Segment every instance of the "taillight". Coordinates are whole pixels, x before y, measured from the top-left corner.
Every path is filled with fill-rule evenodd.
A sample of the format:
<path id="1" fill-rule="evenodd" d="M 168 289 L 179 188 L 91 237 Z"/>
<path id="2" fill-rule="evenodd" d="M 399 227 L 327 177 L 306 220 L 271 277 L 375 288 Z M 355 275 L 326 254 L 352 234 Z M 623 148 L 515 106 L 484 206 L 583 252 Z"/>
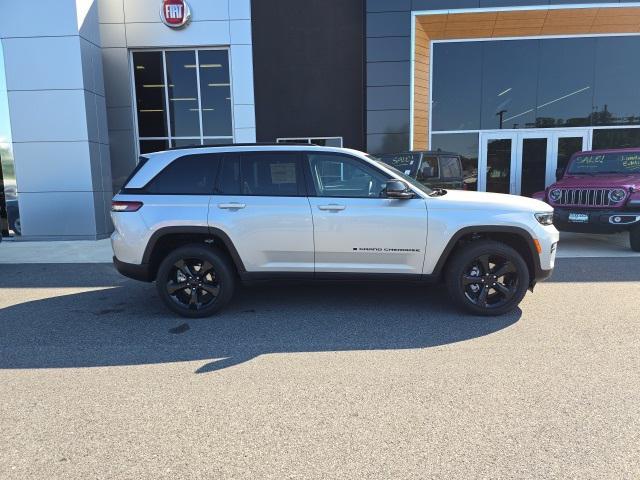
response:
<path id="1" fill-rule="evenodd" d="M 143 203 L 138 201 L 112 201 L 112 205 L 111 210 L 113 212 L 135 212 L 139 210 L 143 205 Z"/>

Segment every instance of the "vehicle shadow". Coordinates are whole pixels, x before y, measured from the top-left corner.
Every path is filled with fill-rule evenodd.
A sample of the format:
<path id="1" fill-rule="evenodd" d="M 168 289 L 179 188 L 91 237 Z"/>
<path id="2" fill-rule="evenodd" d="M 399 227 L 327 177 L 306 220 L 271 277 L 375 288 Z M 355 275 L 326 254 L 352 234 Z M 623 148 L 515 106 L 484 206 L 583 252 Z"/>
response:
<path id="1" fill-rule="evenodd" d="M 186 321 L 167 312 L 161 304 L 152 285 L 126 280 L 109 274 L 101 277 L 103 289 L 19 303 L 0 310 L 0 369 L 40 368 L 67 368 L 145 364 L 201 360 L 205 362 L 196 373 L 210 372 L 246 362 L 262 354 L 282 352 L 307 352 L 428 348 L 462 341 L 490 334 L 514 324 L 522 316 L 519 309 L 503 317 L 485 318 L 470 316 L 453 309 L 442 287 L 436 286 L 321 284 L 255 286 L 242 288 L 228 307 L 216 317 Z"/>

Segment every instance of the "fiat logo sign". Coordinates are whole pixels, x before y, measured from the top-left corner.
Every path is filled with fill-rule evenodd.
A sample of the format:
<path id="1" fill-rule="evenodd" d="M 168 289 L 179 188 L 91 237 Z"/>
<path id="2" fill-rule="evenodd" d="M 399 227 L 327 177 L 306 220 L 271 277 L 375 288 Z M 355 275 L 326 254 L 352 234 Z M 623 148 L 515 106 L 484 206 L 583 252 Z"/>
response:
<path id="1" fill-rule="evenodd" d="M 186 25 L 190 21 L 191 13 L 188 3 L 184 0 L 163 0 L 160 15 L 161 19 L 166 26 L 173 28 L 180 28 Z"/>

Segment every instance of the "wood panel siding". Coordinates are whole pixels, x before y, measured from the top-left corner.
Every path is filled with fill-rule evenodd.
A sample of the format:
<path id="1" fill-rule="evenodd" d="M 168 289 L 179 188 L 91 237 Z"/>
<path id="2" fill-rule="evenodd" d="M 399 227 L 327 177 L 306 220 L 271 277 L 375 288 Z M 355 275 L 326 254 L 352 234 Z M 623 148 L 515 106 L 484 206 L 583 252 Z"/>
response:
<path id="1" fill-rule="evenodd" d="M 640 7 L 598 7 L 594 8 L 572 8 L 463 13 L 426 14 L 415 17 L 415 31 L 413 67 L 413 138 L 412 149 L 427 149 L 429 136 L 430 60 L 431 41 L 436 40 L 542 36 L 551 35 L 575 35 L 633 33 L 640 32 Z"/>

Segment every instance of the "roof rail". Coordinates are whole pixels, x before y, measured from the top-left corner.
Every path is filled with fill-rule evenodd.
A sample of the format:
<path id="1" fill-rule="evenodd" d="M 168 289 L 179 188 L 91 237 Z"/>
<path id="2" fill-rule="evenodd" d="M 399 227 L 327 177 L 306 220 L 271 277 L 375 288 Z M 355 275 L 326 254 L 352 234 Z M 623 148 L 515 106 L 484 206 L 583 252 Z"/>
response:
<path id="1" fill-rule="evenodd" d="M 266 142 L 257 142 L 253 143 L 232 143 L 226 144 L 204 145 L 183 146 L 177 147 L 172 147 L 167 149 L 171 151 L 176 150 L 192 149 L 205 148 L 228 147 L 237 147 L 260 146 L 305 146 L 318 147 L 315 144 L 303 143 L 302 142 L 298 143 L 288 142 L 284 143 Z"/>

